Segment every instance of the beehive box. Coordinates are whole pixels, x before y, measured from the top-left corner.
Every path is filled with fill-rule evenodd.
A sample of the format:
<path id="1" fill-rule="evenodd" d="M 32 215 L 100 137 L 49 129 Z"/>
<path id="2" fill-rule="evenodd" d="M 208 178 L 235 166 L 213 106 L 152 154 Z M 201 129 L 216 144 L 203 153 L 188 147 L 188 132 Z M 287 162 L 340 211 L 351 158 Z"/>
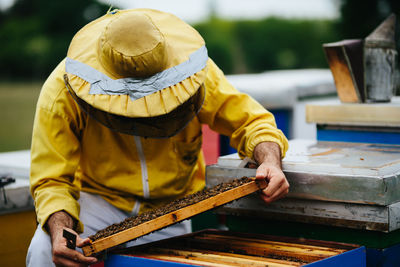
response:
<path id="1" fill-rule="evenodd" d="M 366 266 L 366 259 L 365 248 L 355 245 L 332 242 L 311 240 L 255 234 L 237 233 L 226 231 L 207 230 L 199 232 L 155 242 L 140 246 L 121 250 L 108 256 L 105 262 L 105 266 L 265 266 L 342 266 Z"/>

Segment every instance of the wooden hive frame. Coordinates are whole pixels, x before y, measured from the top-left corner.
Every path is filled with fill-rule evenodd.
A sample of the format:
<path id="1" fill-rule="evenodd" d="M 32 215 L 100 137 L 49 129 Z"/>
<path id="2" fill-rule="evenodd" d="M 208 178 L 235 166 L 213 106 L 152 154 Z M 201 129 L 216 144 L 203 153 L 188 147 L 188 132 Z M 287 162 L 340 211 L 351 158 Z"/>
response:
<path id="1" fill-rule="evenodd" d="M 267 187 L 267 183 L 265 179 L 259 179 L 255 180 L 254 178 L 249 182 L 232 189 L 223 192 L 189 206 L 179 209 L 145 222 L 134 227 L 124 230 L 103 238 L 98 239 L 83 247 L 82 249 L 85 256 L 89 256 L 137 238 L 168 226 L 177 223 L 201 213 L 225 204 Z"/>

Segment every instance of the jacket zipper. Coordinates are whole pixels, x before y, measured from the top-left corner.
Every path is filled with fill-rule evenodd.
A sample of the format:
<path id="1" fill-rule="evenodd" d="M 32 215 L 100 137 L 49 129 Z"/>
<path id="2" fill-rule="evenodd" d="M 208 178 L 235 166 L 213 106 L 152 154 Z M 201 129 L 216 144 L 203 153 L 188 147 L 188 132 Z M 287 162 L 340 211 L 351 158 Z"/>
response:
<path id="1" fill-rule="evenodd" d="M 142 145 L 140 136 L 134 136 L 135 143 L 137 148 L 138 155 L 139 157 L 141 169 L 142 182 L 143 188 L 143 197 L 147 200 L 150 196 L 149 188 L 148 173 L 145 157 Z"/>
<path id="2" fill-rule="evenodd" d="M 137 198 L 134 205 L 134 206 L 131 212 L 130 216 L 135 216 L 139 214 L 140 208 L 140 204 L 141 204 L 139 200 Z"/>

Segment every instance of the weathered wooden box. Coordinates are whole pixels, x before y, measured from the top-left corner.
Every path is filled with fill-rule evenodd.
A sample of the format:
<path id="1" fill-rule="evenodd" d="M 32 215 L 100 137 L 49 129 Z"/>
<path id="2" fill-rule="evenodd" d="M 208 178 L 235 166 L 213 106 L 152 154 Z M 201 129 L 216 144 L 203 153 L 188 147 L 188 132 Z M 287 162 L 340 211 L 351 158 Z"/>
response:
<path id="1" fill-rule="evenodd" d="M 293 140 L 289 142 L 290 148 L 283 162 L 283 169 L 291 186 L 288 197 L 268 205 L 264 204 L 256 194 L 226 205 L 217 211 L 226 214 L 234 214 L 271 219 L 278 218 L 282 220 L 329 225 L 386 232 L 390 232 L 400 228 L 400 146 L 396 145 L 367 144 L 361 143 L 321 142 L 310 140 Z M 255 175 L 256 169 L 238 167 L 241 161 L 236 154 L 219 157 L 218 164 L 207 167 L 207 187 L 238 177 Z"/>

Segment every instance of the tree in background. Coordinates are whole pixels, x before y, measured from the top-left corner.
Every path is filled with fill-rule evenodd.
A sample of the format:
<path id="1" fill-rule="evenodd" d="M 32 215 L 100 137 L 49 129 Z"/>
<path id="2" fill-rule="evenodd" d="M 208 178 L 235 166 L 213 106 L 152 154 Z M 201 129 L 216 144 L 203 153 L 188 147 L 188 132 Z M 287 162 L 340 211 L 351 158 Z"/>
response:
<path id="1" fill-rule="evenodd" d="M 294 20 L 278 18 L 268 18 L 260 20 L 236 21 L 223 21 L 215 18 L 195 26 L 205 38 L 210 54 L 226 73 L 258 72 L 268 70 L 302 68 L 328 68 L 322 48 L 323 43 L 338 41 L 344 39 L 364 38 L 368 35 L 387 17 L 392 13 L 396 14 L 398 18 L 397 32 L 400 31 L 399 23 L 400 17 L 400 0 L 339 0 L 341 18 L 337 20 Z M 397 47 L 400 48 L 400 42 L 397 42 Z"/>
<path id="2" fill-rule="evenodd" d="M 17 0 L 12 7 L 5 11 L 0 12 L 0 40 L 2 40 L 0 48 L 0 78 L 12 80 L 19 80 L 44 79 L 65 56 L 70 42 L 73 36 L 79 29 L 90 21 L 105 13 L 109 7 L 94 0 L 87 0 L 83 1 L 79 0 L 59 1 L 37 0 Z"/>
<path id="3" fill-rule="evenodd" d="M 400 1 L 396 0 L 341 0 L 340 5 L 340 10 L 341 18 L 338 24 L 338 30 L 342 35 L 342 37 L 347 39 L 364 38 L 370 34 L 374 29 L 392 13 L 395 13 L 397 17 L 397 32 L 399 32 Z"/>
<path id="4" fill-rule="evenodd" d="M 209 56 L 217 63 L 219 67 L 227 73 L 233 73 L 235 68 L 234 64 L 235 48 L 235 42 L 234 37 L 232 33 L 234 25 L 233 22 L 221 20 L 213 17 L 208 21 L 195 25 L 194 26 L 204 38 L 206 43 Z"/>
<path id="5" fill-rule="evenodd" d="M 400 43 L 399 39 L 400 27 L 400 0 L 341 0 L 340 10 L 341 18 L 337 25 L 337 31 L 341 34 L 343 39 L 348 39 L 365 38 L 381 23 L 393 12 L 396 16 L 396 40 L 397 50 L 400 51 Z M 399 61 L 400 57 L 398 57 Z"/>
<path id="6" fill-rule="evenodd" d="M 265 70 L 312 68 L 321 68 L 328 67 L 322 49 L 322 44 L 336 40 L 338 37 L 333 27 L 333 22 L 328 20 L 293 20 L 273 18 L 268 18 L 258 21 L 241 21 L 237 23 L 236 30 L 236 37 L 240 47 L 245 55 L 245 61 L 248 67 L 251 72 L 259 72 Z"/>
<path id="7" fill-rule="evenodd" d="M 338 20 L 294 20 L 278 18 L 267 18 L 259 20 L 250 20 L 232 21 L 219 19 L 213 16 L 207 21 L 193 26 L 203 35 L 206 41 L 210 56 L 227 74 L 234 73 L 259 72 L 267 70 L 303 68 L 328 68 L 322 48 L 323 43 L 352 38 L 364 38 L 378 26 L 389 14 L 393 12 L 399 15 L 400 9 L 400 0 L 339 0 L 341 16 Z M 65 57 L 70 41 L 77 30 L 92 20 L 104 14 L 109 7 L 94 0 L 79 0 L 59 1 L 37 0 L 17 0 L 11 8 L 5 11 L 0 11 L 0 40 L 2 40 L 0 48 L 0 79 L 17 80 L 41 80 L 46 78 L 59 61 Z"/>
<path id="8" fill-rule="evenodd" d="M 210 57 L 213 58 L 225 73 L 235 73 L 258 72 L 269 70 L 285 69 L 308 68 L 327 68 L 327 64 L 322 49 L 322 44 L 328 42 L 336 41 L 339 37 L 334 27 L 334 22 L 329 20 L 293 20 L 277 18 L 268 18 L 260 20 L 250 20 L 228 21 L 214 18 L 206 22 L 194 26 L 204 37 L 208 48 Z"/>

